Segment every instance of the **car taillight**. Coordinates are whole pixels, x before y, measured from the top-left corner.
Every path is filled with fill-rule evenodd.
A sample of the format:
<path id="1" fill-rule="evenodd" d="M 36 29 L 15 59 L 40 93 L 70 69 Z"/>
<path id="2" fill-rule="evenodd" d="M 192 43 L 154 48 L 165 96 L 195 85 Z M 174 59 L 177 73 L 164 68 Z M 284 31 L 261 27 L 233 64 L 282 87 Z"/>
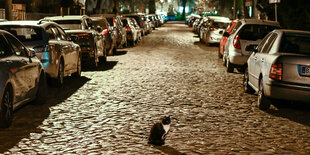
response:
<path id="1" fill-rule="evenodd" d="M 109 33 L 109 31 L 110 30 L 106 29 L 101 32 L 104 36 L 105 35 Z"/>
<path id="2" fill-rule="evenodd" d="M 233 41 L 233 46 L 237 49 L 241 49 L 240 40 L 239 39 L 239 35 L 236 35 Z"/>
<path id="3" fill-rule="evenodd" d="M 214 31 L 218 29 L 217 28 L 210 28 L 210 31 Z"/>
<path id="4" fill-rule="evenodd" d="M 38 46 L 33 48 L 35 52 L 39 52 L 40 53 L 45 52 L 49 52 L 50 50 L 50 46 L 48 45 L 41 45 L 43 46 Z"/>
<path id="5" fill-rule="evenodd" d="M 281 63 L 275 63 L 277 64 L 272 64 L 270 71 L 269 77 L 272 79 L 277 80 L 282 80 L 282 67 L 283 67 Z"/>
<path id="6" fill-rule="evenodd" d="M 125 30 L 131 30 L 131 28 L 129 27 L 125 27 Z"/>
<path id="7" fill-rule="evenodd" d="M 77 34 L 76 36 L 80 38 L 87 39 L 91 38 L 90 37 L 90 35 L 88 34 Z"/>

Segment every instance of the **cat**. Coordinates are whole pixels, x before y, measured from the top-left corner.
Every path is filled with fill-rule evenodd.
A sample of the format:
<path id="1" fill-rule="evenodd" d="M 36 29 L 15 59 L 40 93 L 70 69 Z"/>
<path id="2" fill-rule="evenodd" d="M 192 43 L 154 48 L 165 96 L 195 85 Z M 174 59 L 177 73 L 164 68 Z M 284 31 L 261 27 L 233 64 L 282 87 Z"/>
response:
<path id="1" fill-rule="evenodd" d="M 161 146 L 165 144 L 165 140 L 168 133 L 170 129 L 170 122 L 171 124 L 170 116 L 166 116 L 162 118 L 161 122 L 154 124 L 151 129 L 150 132 L 148 139 L 148 144 L 151 144 Z"/>

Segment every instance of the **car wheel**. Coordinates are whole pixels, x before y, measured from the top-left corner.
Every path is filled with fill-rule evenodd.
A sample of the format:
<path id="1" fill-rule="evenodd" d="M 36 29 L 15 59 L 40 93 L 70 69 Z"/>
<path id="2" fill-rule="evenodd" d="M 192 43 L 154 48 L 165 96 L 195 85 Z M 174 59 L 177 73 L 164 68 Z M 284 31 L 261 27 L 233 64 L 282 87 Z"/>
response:
<path id="1" fill-rule="evenodd" d="M 229 59 L 226 59 L 226 67 L 227 69 L 225 70 L 229 73 L 232 73 L 234 71 L 234 67 L 233 66 L 230 62 Z"/>
<path id="2" fill-rule="evenodd" d="M 244 92 L 249 94 L 253 94 L 255 92 L 253 88 L 249 85 L 249 79 L 248 68 L 246 68 L 244 74 L 243 82 Z"/>
<path id="3" fill-rule="evenodd" d="M 6 128 L 10 126 L 12 122 L 13 116 L 13 92 L 11 87 L 7 87 L 4 92 L 4 94 L 1 102 L 0 119 L 0 127 L 2 128 Z"/>
<path id="4" fill-rule="evenodd" d="M 271 104 L 269 99 L 264 95 L 263 80 L 262 78 L 260 81 L 258 95 L 258 99 L 257 104 L 258 108 L 262 110 L 266 110 L 269 109 L 270 105 Z"/>
<path id="5" fill-rule="evenodd" d="M 58 76 L 55 83 L 56 87 L 58 87 L 58 88 L 63 86 L 64 80 L 64 68 L 63 61 L 61 61 L 58 68 Z"/>
<path id="6" fill-rule="evenodd" d="M 82 61 L 81 63 L 81 57 L 79 56 L 77 64 L 77 70 L 74 74 L 73 72 L 73 76 L 76 78 L 79 78 L 81 76 L 82 64 L 81 65 Z"/>
<path id="7" fill-rule="evenodd" d="M 219 59 L 223 57 L 223 56 L 220 52 L 220 46 L 218 52 L 218 57 Z"/>
<path id="8" fill-rule="evenodd" d="M 223 54 L 223 59 L 222 60 L 223 66 L 227 67 L 226 66 L 226 58 Z"/>
<path id="9" fill-rule="evenodd" d="M 46 103 L 47 93 L 47 87 L 46 78 L 43 73 L 42 73 L 40 77 L 39 82 L 38 89 L 36 94 L 36 98 L 34 102 L 37 105 L 41 105 L 45 103 Z"/>

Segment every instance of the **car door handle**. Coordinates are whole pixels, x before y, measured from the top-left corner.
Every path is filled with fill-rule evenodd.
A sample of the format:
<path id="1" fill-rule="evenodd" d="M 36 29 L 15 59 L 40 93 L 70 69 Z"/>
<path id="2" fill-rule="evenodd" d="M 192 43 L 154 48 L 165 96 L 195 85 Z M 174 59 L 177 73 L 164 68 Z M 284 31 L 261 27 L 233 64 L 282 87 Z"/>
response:
<path id="1" fill-rule="evenodd" d="M 264 62 L 266 60 L 263 58 L 262 57 L 261 62 Z"/>

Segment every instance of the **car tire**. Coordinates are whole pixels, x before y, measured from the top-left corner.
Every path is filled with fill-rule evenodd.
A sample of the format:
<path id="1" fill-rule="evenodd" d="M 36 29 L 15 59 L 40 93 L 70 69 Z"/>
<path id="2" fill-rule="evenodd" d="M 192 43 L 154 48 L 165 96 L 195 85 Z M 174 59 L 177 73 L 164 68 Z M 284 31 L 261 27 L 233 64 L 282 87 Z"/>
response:
<path id="1" fill-rule="evenodd" d="M 55 80 L 55 86 L 59 88 L 63 86 L 64 80 L 64 66 L 63 61 L 60 61 L 58 69 L 58 75 L 56 79 Z"/>
<path id="2" fill-rule="evenodd" d="M 218 52 L 218 57 L 219 59 L 223 58 L 223 56 L 220 52 L 220 46 Z"/>
<path id="3" fill-rule="evenodd" d="M 82 66 L 81 57 L 82 56 L 79 56 L 78 61 L 77 68 L 77 72 L 73 73 L 73 77 L 77 78 L 81 77 Z"/>
<path id="4" fill-rule="evenodd" d="M 263 80 L 264 79 L 261 79 L 259 85 L 258 98 L 257 105 L 260 110 L 265 110 L 269 109 L 271 104 L 269 99 L 264 95 Z"/>
<path id="5" fill-rule="evenodd" d="M 13 118 L 13 92 L 11 87 L 9 86 L 5 88 L 4 94 L 1 102 L 0 119 L 0 128 L 6 128 L 10 126 L 12 122 Z"/>
<path id="6" fill-rule="evenodd" d="M 233 64 L 230 63 L 229 59 L 226 59 L 226 70 L 228 73 L 232 73 L 234 70 Z"/>
<path id="7" fill-rule="evenodd" d="M 46 78 L 44 74 L 45 73 L 41 73 L 39 81 L 38 88 L 36 95 L 36 99 L 34 100 L 34 104 L 37 105 L 41 105 L 45 103 L 46 103 L 47 96 L 48 92 L 47 94 L 47 87 Z"/>
<path id="8" fill-rule="evenodd" d="M 250 94 L 254 94 L 255 91 L 254 90 L 249 84 L 249 79 L 248 68 L 246 68 L 244 73 L 243 84 L 244 92 Z"/>

